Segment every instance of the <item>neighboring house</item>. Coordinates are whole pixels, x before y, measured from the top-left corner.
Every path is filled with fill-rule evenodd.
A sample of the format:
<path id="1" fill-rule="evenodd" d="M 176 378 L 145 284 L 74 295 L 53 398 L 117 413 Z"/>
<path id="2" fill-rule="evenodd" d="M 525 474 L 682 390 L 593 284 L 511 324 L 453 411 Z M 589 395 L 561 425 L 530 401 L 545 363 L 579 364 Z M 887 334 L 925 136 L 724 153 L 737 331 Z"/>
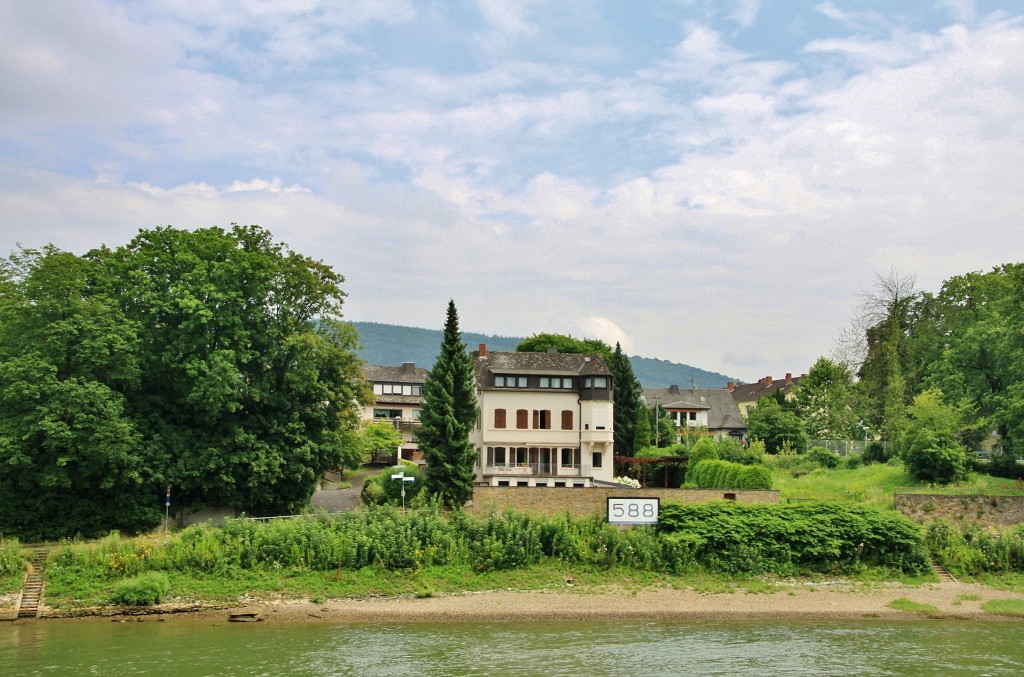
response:
<path id="1" fill-rule="evenodd" d="M 612 375 L 601 356 L 564 353 L 488 352 L 484 343 L 472 355 L 476 376 L 480 419 L 470 438 L 479 453 L 477 468 L 477 481 L 491 486 L 588 487 L 601 482 L 611 482 L 613 474 L 613 418 Z"/>
<path id="2" fill-rule="evenodd" d="M 803 376 L 793 377 L 791 373 L 787 373 L 784 380 L 776 380 L 769 376 L 759 379 L 758 383 L 735 385 L 730 382 L 728 387 L 741 415 L 745 420 L 751 408 L 755 406 L 760 398 L 766 395 L 771 395 L 780 390 L 784 393 L 786 399 L 791 400 L 795 396 L 794 391 Z"/>
<path id="3" fill-rule="evenodd" d="M 403 441 L 401 457 L 407 460 L 421 460 L 417 439 L 417 434 L 421 427 L 420 418 L 420 408 L 422 401 L 422 388 L 428 373 L 428 369 L 416 367 L 414 363 L 408 362 L 399 367 L 383 366 L 363 366 L 364 377 L 371 382 L 375 400 L 372 406 L 363 408 L 363 420 L 387 421 L 391 423 L 400 431 Z"/>
<path id="4" fill-rule="evenodd" d="M 663 408 L 678 428 L 704 428 L 717 439 L 733 438 L 739 440 L 745 438 L 746 428 L 730 389 L 701 389 L 693 388 L 681 390 L 676 384 L 666 388 L 643 388 L 643 396 L 647 407 L 659 406 Z"/>

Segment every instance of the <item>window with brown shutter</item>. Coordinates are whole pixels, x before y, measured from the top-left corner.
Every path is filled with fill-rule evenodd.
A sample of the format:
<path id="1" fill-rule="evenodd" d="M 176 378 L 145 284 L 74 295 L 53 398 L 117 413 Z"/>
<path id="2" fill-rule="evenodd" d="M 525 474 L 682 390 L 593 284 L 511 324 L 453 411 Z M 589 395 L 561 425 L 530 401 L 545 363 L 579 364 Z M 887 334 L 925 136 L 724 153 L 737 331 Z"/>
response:
<path id="1" fill-rule="evenodd" d="M 506 409 L 495 409 L 494 414 L 494 427 L 498 429 L 504 429 L 506 426 Z"/>
<path id="2" fill-rule="evenodd" d="M 574 418 L 572 410 L 563 410 L 561 414 L 561 430 L 572 430 L 574 427 Z"/>
<path id="3" fill-rule="evenodd" d="M 528 422 L 528 411 L 524 409 L 518 409 L 517 412 L 517 420 L 516 425 L 517 429 L 526 429 L 529 427 Z"/>

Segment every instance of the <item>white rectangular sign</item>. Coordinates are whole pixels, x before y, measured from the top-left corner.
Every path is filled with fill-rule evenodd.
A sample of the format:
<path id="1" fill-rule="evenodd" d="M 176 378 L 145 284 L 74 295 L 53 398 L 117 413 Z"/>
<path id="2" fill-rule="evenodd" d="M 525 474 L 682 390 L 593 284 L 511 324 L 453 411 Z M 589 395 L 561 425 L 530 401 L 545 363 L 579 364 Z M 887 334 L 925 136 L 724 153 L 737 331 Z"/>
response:
<path id="1" fill-rule="evenodd" d="M 660 499 L 656 497 L 607 497 L 607 523 L 614 524 L 636 525 L 641 524 L 657 524 L 660 505 Z"/>

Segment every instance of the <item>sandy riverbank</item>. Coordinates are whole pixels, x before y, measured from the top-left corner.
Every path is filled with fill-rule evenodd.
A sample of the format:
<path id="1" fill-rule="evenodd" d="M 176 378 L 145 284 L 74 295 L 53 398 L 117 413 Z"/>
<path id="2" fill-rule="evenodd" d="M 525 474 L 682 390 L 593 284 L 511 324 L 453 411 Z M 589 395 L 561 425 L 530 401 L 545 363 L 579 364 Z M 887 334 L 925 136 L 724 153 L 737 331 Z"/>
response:
<path id="1" fill-rule="evenodd" d="M 979 585 L 948 583 L 918 586 L 892 584 L 873 586 L 841 584 L 793 585 L 772 593 L 751 593 L 741 590 L 730 593 L 702 593 L 691 590 L 658 589 L 633 592 L 628 590 L 500 591 L 447 595 L 425 598 L 384 598 L 328 600 L 319 604 L 308 600 L 276 600 L 255 602 L 228 608 L 180 610 L 167 605 L 137 614 L 115 609 L 97 609 L 91 617 L 108 620 L 165 621 L 184 620 L 227 621 L 231 614 L 251 613 L 263 621 L 278 623 L 344 623 L 495 622 L 512 621 L 758 619 L 825 620 L 946 618 L 953 619 L 1024 622 L 982 611 L 981 605 L 992 599 L 1024 599 L 1024 594 L 1003 591 Z M 926 613 L 899 611 L 887 605 L 900 598 L 937 609 Z M 60 617 L 59 611 L 43 609 L 43 618 Z"/>

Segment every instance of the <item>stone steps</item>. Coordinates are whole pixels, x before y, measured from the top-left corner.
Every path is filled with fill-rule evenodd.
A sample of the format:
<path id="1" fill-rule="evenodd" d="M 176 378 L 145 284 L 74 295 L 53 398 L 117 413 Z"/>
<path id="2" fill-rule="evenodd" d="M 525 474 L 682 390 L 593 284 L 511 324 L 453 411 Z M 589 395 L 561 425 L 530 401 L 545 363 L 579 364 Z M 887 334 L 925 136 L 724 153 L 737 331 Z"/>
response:
<path id="1" fill-rule="evenodd" d="M 17 610 L 17 619 L 37 619 L 39 607 L 42 605 L 44 586 L 44 566 L 49 551 L 45 548 L 34 548 L 32 558 L 29 564 L 23 584 L 20 599 Z"/>

